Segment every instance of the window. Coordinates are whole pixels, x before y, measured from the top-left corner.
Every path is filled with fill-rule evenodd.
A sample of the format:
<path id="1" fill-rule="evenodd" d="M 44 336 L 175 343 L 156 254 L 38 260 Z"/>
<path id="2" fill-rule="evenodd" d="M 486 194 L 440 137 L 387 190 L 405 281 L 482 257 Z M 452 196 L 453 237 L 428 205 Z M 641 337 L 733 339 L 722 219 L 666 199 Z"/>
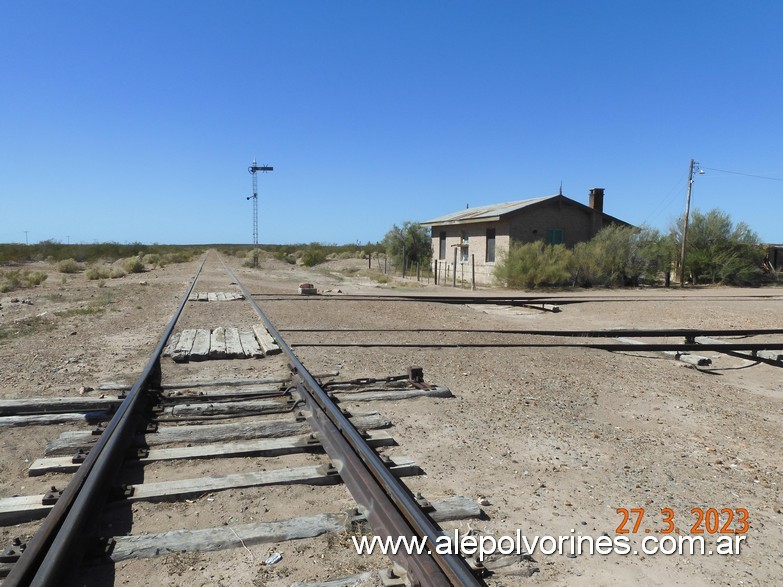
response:
<path id="1" fill-rule="evenodd" d="M 490 263 L 495 262 L 495 246 L 496 230 L 493 228 L 488 228 L 486 231 L 486 262 Z"/>
<path id="2" fill-rule="evenodd" d="M 469 259 L 469 239 L 468 235 L 466 231 L 462 231 L 461 235 L 460 252 L 460 262 L 467 262 Z"/>
<path id="3" fill-rule="evenodd" d="M 564 243 L 564 229 L 548 229 L 546 232 L 546 243 L 551 245 L 560 244 Z"/>
<path id="4" fill-rule="evenodd" d="M 438 258 L 442 260 L 446 259 L 446 232 L 442 230 L 439 234 L 439 256 Z"/>

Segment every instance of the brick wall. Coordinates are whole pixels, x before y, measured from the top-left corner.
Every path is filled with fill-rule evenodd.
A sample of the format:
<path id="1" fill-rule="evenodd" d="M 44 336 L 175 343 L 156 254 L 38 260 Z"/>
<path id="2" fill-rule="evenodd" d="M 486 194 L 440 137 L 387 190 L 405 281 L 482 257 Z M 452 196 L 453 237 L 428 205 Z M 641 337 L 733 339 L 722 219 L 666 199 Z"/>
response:
<path id="1" fill-rule="evenodd" d="M 603 215 L 579 205 L 564 201 L 557 201 L 550 204 L 525 209 L 503 221 L 472 223 L 457 225 L 432 226 L 432 237 L 434 259 L 438 260 L 439 278 L 444 284 L 453 282 L 454 262 L 454 250 L 457 249 L 457 280 L 459 284 L 462 276 L 469 285 L 471 278 L 471 254 L 475 262 L 475 272 L 476 282 L 485 285 L 493 283 L 493 273 L 496 262 L 500 261 L 502 253 L 508 251 L 511 242 L 525 243 L 546 240 L 548 231 L 555 229 L 561 230 L 565 245 L 569 248 L 594 236 L 603 225 Z M 487 228 L 495 228 L 495 262 L 486 262 Z M 440 256 L 440 233 L 445 232 L 446 238 L 445 257 Z M 463 241 L 463 232 L 467 239 L 467 261 L 463 261 L 462 251 Z"/>

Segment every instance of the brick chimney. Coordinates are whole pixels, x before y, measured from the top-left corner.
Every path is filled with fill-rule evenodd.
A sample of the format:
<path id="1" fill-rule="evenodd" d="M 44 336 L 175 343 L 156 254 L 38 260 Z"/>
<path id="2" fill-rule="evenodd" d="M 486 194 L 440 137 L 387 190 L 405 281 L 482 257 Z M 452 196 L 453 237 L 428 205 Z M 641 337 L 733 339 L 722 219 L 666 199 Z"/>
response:
<path id="1" fill-rule="evenodd" d="M 604 193 L 604 188 L 591 188 L 589 194 L 589 207 L 599 213 L 603 213 Z"/>

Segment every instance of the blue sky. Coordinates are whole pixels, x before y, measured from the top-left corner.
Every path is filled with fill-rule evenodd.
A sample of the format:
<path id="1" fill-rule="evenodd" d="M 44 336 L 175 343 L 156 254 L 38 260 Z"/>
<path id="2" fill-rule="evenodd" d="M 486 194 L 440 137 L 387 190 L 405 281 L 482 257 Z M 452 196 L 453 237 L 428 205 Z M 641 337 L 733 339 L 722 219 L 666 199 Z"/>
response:
<path id="1" fill-rule="evenodd" d="M 783 178 L 782 3 L 776 2 L 398 1 L 88 1 L 72 2 L 5 0 L 0 6 L 0 242 L 35 242 L 46 239 L 75 242 L 252 243 L 252 181 L 247 169 L 254 157 L 276 169 L 259 177 L 259 239 L 261 243 L 377 241 L 395 223 L 433 218 L 462 208 L 556 194 L 562 181 L 564 194 L 585 204 L 590 187 L 606 188 L 605 211 L 628 222 L 665 228 L 683 212 L 690 158 L 709 170 L 694 181 L 693 208 L 719 208 L 748 223 L 766 242 L 783 242 L 780 214 Z M 719 169 L 774 178 L 761 179 L 710 170 Z"/>

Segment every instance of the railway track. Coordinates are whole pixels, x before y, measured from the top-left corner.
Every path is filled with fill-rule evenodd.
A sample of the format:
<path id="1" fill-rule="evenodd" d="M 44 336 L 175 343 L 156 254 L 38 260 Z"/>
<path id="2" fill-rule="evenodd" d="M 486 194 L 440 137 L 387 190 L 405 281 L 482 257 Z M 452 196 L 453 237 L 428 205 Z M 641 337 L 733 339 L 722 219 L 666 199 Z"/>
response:
<path id="1" fill-rule="evenodd" d="M 167 531 L 133 536 L 139 512 L 133 504 L 187 499 L 220 491 L 293 483 L 321 485 L 344 483 L 357 507 L 348 521 L 348 528 L 368 524 L 373 534 L 383 537 L 414 536 L 435 542 L 443 532 L 435 520 L 480 514 L 472 500 L 431 502 L 413 494 L 398 477 L 421 470 L 406 458 L 382 459 L 375 447 L 388 443 L 388 434 L 371 431 L 382 418 L 376 412 L 350 414 L 341 409 L 335 395 L 350 389 L 365 393 L 366 398 L 444 394 L 449 390 L 426 385 L 420 368 L 411 368 L 405 376 L 326 383 L 308 371 L 231 269 L 208 254 L 199 267 L 142 372 L 132 385 L 116 385 L 120 397 L 80 398 L 59 402 L 48 400 L 37 406 L 35 401 L 4 402 L 1 417 L 33 424 L 38 417 L 50 422 L 81 420 L 99 424 L 93 431 L 68 432 L 50 442 L 51 453 L 31 466 L 30 475 L 72 474 L 62 491 L 54 486 L 46 493 L 0 499 L 0 523 L 6 525 L 44 519 L 29 540 L 17 539 L 2 552 L 0 570 L 7 571 L 3 586 L 62 585 L 65 577 L 78 578 L 80 584 L 104 584 L 111 573 L 83 570 L 113 564 L 124 558 L 202 548 L 237 547 L 269 540 L 269 524 L 229 528 L 237 540 L 215 538 L 222 528 L 181 529 L 174 523 Z M 250 379 L 202 377 L 204 368 L 227 355 L 234 329 L 208 325 L 212 346 L 208 353 L 177 364 L 163 359 L 173 333 L 185 324 L 200 326 L 196 290 L 203 282 L 235 285 L 247 301 L 224 302 L 214 319 L 261 323 L 282 353 L 263 359 L 276 361 L 277 376 Z M 485 569 L 454 554 L 444 555 L 434 551 L 418 555 L 394 554 L 391 567 L 383 573 L 385 584 L 434 585 L 482 585 Z M 285 455 L 294 452 L 318 459 L 317 464 L 269 470 L 246 470 L 230 475 L 164 480 L 166 462 Z M 154 480 L 147 480 L 146 467 L 156 468 Z M 166 542 L 179 531 L 181 542 Z M 276 438 L 262 438 L 261 428 Z M 108 384 L 103 390 L 107 395 L 114 387 Z"/>
<path id="2" fill-rule="evenodd" d="M 523 464 L 513 453 L 561 422 L 547 415 L 567 409 L 569 361 L 588 369 L 598 359 L 617 377 L 616 364 L 669 374 L 656 393 L 666 394 L 677 373 L 637 355 L 600 357 L 594 350 L 694 352 L 719 351 L 736 359 L 730 365 L 717 360 L 719 372 L 741 374 L 750 361 L 780 366 L 780 351 L 770 350 L 772 359 L 758 355 L 766 349 L 782 349 L 775 321 L 740 322 L 745 328 L 685 328 L 607 329 L 558 326 L 558 319 L 581 310 L 573 305 L 560 315 L 527 312 L 523 323 L 532 326 L 540 316 L 547 328 L 510 328 L 520 317 L 501 308 L 503 317 L 482 322 L 485 307 L 565 303 L 559 298 L 482 296 L 311 296 L 251 293 L 212 254 L 191 284 L 136 382 L 107 384 L 84 396 L 0 401 L 0 428 L 46 424 L 47 451 L 24 469 L 30 478 L 14 496 L 0 496 L 0 570 L 9 585 L 60 585 L 69 571 L 82 584 L 145 584 L 170 580 L 198 584 L 291 584 L 284 566 L 303 567 L 311 585 L 369 569 L 385 584 L 494 584 L 495 578 L 474 561 L 359 558 L 346 540 L 371 532 L 383 536 L 427 536 L 431 542 L 441 527 L 463 527 L 458 520 L 483 514 L 476 504 L 490 478 L 507 470 L 506 493 L 496 492 L 479 529 L 489 520 L 495 536 L 504 531 L 505 500 L 516 500 L 516 527 L 547 511 L 535 505 L 541 493 L 556 493 L 565 470 L 557 458 L 561 439 Z M 368 407 L 382 405 L 431 466 L 428 478 L 409 477 L 405 485 L 420 488 L 431 501 L 409 492 L 396 477 L 420 474 L 419 464 L 408 458 L 378 459 L 378 454 L 404 454 L 406 442 L 395 452 L 386 417 Z M 432 349 L 424 363 L 437 365 L 438 377 L 471 392 L 448 401 L 449 389 L 425 384 L 419 369 L 398 369 L 422 349 Z M 229 356 L 260 356 L 242 345 L 248 336 L 278 345 L 261 360 L 226 360 Z M 723 296 L 690 297 L 698 303 L 775 301 L 780 295 Z M 609 392 L 613 409 L 637 401 L 636 387 L 612 386 Z M 483 377 L 482 362 L 498 354 L 506 363 L 489 377 L 508 371 L 507 384 Z M 443 480 L 451 497 L 464 480 L 470 478 L 472 498 L 436 499 Z M 580 423 L 581 413 L 594 410 L 581 391 L 570 400 L 580 411 L 566 421 Z M 482 424 L 479 434 L 464 431 L 459 420 L 467 413 Z M 431 439 L 433 445 L 459 452 L 453 462 L 423 445 Z M 565 373 L 556 380 L 540 369 L 546 363 Z M 535 572 L 535 561 L 519 561 L 516 572 Z M 590 438 L 598 439 L 606 430 L 589 420 Z M 673 404 L 678 410 L 689 390 L 679 386 Z M 640 417 L 633 411 L 627 421 L 611 421 L 612 431 Z M 570 495 L 548 505 L 553 511 L 574 500 Z M 247 566 L 256 574 L 234 576 L 232 567 Z M 303 356 L 322 373 L 311 374 L 297 357 Z M 431 395 L 408 410 L 405 399 Z M 343 381 L 332 369 L 344 369 L 355 378 Z M 372 362 L 376 379 L 368 378 L 364 362 Z M 600 452 L 612 451 L 620 438 L 614 437 Z M 128 418 L 119 430 L 111 426 L 117 418 Z M 526 373 L 539 369 L 534 385 Z M 637 409 L 646 419 L 650 413 L 646 405 Z M 373 405 L 378 398 L 399 401 Z M 210 574 L 210 566 L 230 569 Z M 494 443 L 513 447 L 497 452 Z M 732 414 L 721 404 L 720 415 Z M 117 454 L 104 458 L 111 446 Z M 599 302 L 619 301 L 613 295 Z"/>

